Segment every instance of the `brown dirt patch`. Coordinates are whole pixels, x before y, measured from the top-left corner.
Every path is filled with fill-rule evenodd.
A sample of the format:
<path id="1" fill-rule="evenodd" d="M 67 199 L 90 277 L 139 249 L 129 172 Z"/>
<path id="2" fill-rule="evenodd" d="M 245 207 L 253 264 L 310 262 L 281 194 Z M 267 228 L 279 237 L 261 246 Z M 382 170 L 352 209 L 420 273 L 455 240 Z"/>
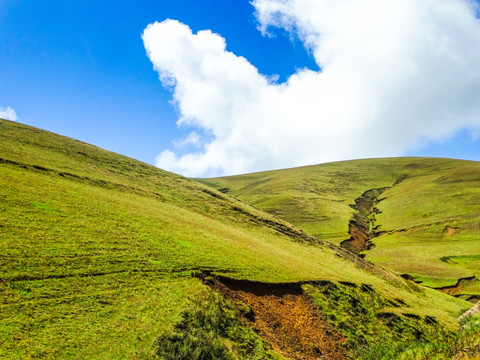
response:
<path id="1" fill-rule="evenodd" d="M 346 349 L 341 345 L 347 340 L 336 331 L 323 320 L 322 316 L 303 292 L 300 284 L 270 284 L 246 281 L 242 281 L 219 277 L 208 281 L 208 285 L 220 292 L 233 301 L 240 307 L 247 305 L 252 310 L 245 315 L 243 320 L 246 324 L 255 328 L 263 338 L 269 342 L 274 350 L 287 359 L 302 360 L 337 359 L 346 359 Z"/>
<path id="2" fill-rule="evenodd" d="M 479 281 L 475 276 L 471 276 L 473 277 L 460 278 L 455 285 L 441 287 L 435 288 L 435 289 L 445 293 L 449 295 L 456 296 L 460 295 L 465 289 L 468 285 L 470 285 Z"/>
<path id="3" fill-rule="evenodd" d="M 369 230 L 360 224 L 353 221 L 349 222 L 349 229 L 350 239 L 341 242 L 341 246 L 346 249 L 356 253 L 371 249 L 375 245 L 371 241 L 371 237 L 368 232 Z"/>
<path id="4" fill-rule="evenodd" d="M 447 226 L 446 225 L 443 231 L 444 234 L 447 235 L 452 236 L 450 235 L 455 235 L 459 233 L 459 230 L 460 229 L 448 226 Z"/>
<path id="5" fill-rule="evenodd" d="M 380 213 L 379 209 L 375 206 L 384 199 L 379 199 L 379 196 L 390 188 L 386 187 L 384 188 L 380 188 L 368 190 L 359 197 L 355 199 L 355 204 L 350 205 L 355 211 L 352 218 L 349 223 L 349 232 L 350 238 L 341 242 L 340 246 L 355 253 L 360 253 L 366 250 L 369 250 L 375 247 L 375 244 L 371 241 L 381 233 L 377 231 L 380 225 L 375 225 L 376 219 L 375 215 Z"/>

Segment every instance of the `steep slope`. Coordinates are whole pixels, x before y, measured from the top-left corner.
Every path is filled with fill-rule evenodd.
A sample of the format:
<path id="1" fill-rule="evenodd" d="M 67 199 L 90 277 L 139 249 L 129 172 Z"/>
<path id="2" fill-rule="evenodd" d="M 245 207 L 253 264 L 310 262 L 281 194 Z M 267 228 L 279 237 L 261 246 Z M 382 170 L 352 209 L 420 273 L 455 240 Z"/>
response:
<path id="1" fill-rule="evenodd" d="M 480 277 L 480 226 L 480 162 L 429 158 L 388 158 L 350 161 L 214 179 L 199 179 L 204 183 L 249 202 L 259 208 L 291 222 L 307 232 L 361 252 L 371 261 L 394 270 L 400 274 L 407 273 L 426 285 L 435 287 L 452 286 L 461 278 Z M 455 293 L 466 298 L 480 295 L 479 283 L 474 280 L 466 283 Z"/>
<path id="2" fill-rule="evenodd" d="M 272 282 L 296 287 L 329 326 L 340 326 L 341 336 L 347 336 L 351 344 L 370 344 L 379 340 L 379 330 L 388 329 L 395 335 L 408 328 L 402 341 L 420 339 L 432 341 L 435 331 L 456 329 L 456 317 L 469 307 L 467 303 L 438 292 L 421 288 L 372 265 L 346 251 L 313 238 L 289 224 L 242 202 L 191 180 L 81 142 L 13 122 L 0 121 L 0 358 L 150 358 L 171 346 L 195 335 L 179 337 L 178 332 L 194 330 L 200 316 L 219 327 L 196 338 L 227 353 L 244 354 L 254 344 L 263 355 L 272 353 L 270 346 L 278 353 L 288 354 L 300 351 L 286 334 L 276 334 L 279 345 L 262 345 L 248 329 L 261 323 L 259 314 L 232 310 L 220 300 L 207 297 L 211 288 L 222 291 L 211 284 L 210 276 L 228 286 L 230 279 L 248 280 L 267 290 Z M 372 321 L 368 331 L 356 332 L 343 320 L 359 303 L 353 300 L 336 312 L 335 308 L 348 297 L 339 294 L 364 294 L 365 300 L 357 317 L 368 313 Z M 376 307 L 366 312 L 369 299 L 376 299 Z M 255 306 L 247 301 L 253 297 L 245 295 L 242 306 Z M 294 302 L 308 308 L 304 301 L 295 298 Z M 238 343 L 245 336 L 247 346 Z M 237 301 L 224 292 L 229 301 Z M 393 327 L 392 321 L 404 327 Z M 189 327 L 189 319 L 196 319 Z M 205 331 L 203 324 L 197 331 Z M 282 296 L 268 293 L 264 296 Z"/>

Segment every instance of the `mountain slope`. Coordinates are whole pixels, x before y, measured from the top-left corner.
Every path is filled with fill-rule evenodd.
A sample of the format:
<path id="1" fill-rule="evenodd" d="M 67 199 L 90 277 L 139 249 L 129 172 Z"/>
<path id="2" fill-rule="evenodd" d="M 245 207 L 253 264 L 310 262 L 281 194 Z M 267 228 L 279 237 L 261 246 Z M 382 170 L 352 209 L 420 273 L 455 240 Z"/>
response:
<path id="1" fill-rule="evenodd" d="M 364 252 L 368 260 L 402 273 L 407 273 L 431 287 L 453 286 L 459 278 L 480 277 L 480 238 L 480 163 L 460 160 L 425 158 L 388 158 L 350 161 L 213 179 L 200 179 L 200 181 L 246 201 L 264 210 L 291 222 L 307 232 L 339 244 L 360 228 L 366 230 L 365 240 L 370 243 L 359 250 L 372 249 Z M 476 279 L 463 283 L 463 288 L 449 291 L 467 297 L 480 295 L 480 288 Z M 369 204 L 365 208 L 365 200 L 376 191 Z M 362 216 L 358 208 L 364 206 Z"/>
<path id="2" fill-rule="evenodd" d="M 456 329 L 456 316 L 468 308 L 468 303 L 431 290 L 421 288 L 332 245 L 318 241 L 289 224 L 242 202 L 191 180 L 81 142 L 13 122 L 0 121 L 0 358 L 152 358 L 156 339 L 167 339 L 166 345 L 176 343 L 167 334 L 173 331 L 187 331 L 180 324 L 187 322 L 192 307 L 209 305 L 195 301 L 210 291 L 209 276 L 228 285 L 235 279 L 248 280 L 268 293 L 269 283 L 290 283 L 299 292 L 315 302 L 328 323 L 335 325 L 349 314 L 359 302 L 344 304 L 344 310 L 334 310 L 350 294 L 364 298 L 362 308 L 369 307 L 369 299 L 377 299 L 375 309 L 368 309 L 373 324 L 361 334 L 349 328 L 342 333 L 354 342 L 373 344 L 378 338 L 379 329 L 388 329 L 393 319 L 402 325 L 408 340 L 415 339 L 415 333 L 431 340 L 438 328 Z M 289 352 L 271 340 L 275 351 L 284 354 Z M 219 343 L 234 344 L 236 340 L 226 339 Z M 235 346 L 229 345 L 228 351 L 237 351 Z M 392 328 L 392 334 L 401 333 Z"/>

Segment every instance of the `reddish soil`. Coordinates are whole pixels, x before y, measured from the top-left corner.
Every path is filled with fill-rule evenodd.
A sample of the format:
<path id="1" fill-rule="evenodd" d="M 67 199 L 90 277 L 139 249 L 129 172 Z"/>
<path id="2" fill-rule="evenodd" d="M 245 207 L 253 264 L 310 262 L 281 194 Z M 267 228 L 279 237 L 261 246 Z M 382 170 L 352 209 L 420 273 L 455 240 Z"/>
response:
<path id="1" fill-rule="evenodd" d="M 341 344 L 347 341 L 323 320 L 322 316 L 307 297 L 303 293 L 300 284 L 270 284 L 235 280 L 224 278 L 215 278 L 207 282 L 210 286 L 220 292 L 233 301 L 240 307 L 247 305 L 251 309 L 250 313 L 245 314 L 244 323 L 256 329 L 262 337 L 269 342 L 275 351 L 288 359 L 303 360 L 336 359 L 346 359 L 346 350 Z"/>
<path id="2" fill-rule="evenodd" d="M 351 221 L 349 224 L 349 229 L 350 239 L 345 241 L 341 244 L 343 247 L 356 252 L 361 252 L 367 250 L 367 248 L 371 243 L 371 238 L 368 233 L 368 229 L 365 228 L 359 224 L 355 222 Z"/>
<path id="3" fill-rule="evenodd" d="M 379 226 L 375 226 L 376 219 L 375 214 L 381 213 L 376 206 L 381 199 L 378 198 L 382 193 L 388 189 L 387 187 L 383 188 L 373 189 L 367 191 L 355 200 L 355 204 L 349 205 L 356 211 L 349 223 L 349 232 L 350 238 L 340 243 L 340 246 L 355 253 L 359 253 L 371 249 L 376 246 L 371 241 L 380 234 L 376 231 Z"/>
<path id="4" fill-rule="evenodd" d="M 455 285 L 436 288 L 435 289 L 450 295 L 455 296 L 461 294 L 464 290 L 467 285 L 477 282 L 478 280 L 475 276 L 471 276 L 473 277 L 460 278 Z"/>

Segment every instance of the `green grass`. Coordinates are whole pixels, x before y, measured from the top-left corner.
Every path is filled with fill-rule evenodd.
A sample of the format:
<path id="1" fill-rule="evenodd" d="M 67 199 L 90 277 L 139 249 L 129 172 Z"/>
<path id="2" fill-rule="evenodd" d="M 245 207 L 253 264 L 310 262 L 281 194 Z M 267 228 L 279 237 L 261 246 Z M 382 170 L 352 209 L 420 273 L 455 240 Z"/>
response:
<path id="1" fill-rule="evenodd" d="M 427 173 L 421 176 L 409 179 L 385 193 L 387 199 L 379 205 L 383 213 L 378 216 L 378 221 L 383 225 L 382 229 L 388 232 L 397 229 L 419 228 L 402 233 L 394 233 L 381 237 L 376 241 L 377 247 L 372 251 L 371 260 L 375 262 L 378 257 L 388 257 L 389 261 L 382 264 L 400 272 L 408 272 L 420 279 L 424 278 L 426 285 L 436 286 L 439 281 L 446 280 L 455 283 L 458 278 L 476 275 L 480 277 L 480 267 L 472 263 L 470 267 L 453 262 L 447 263 L 440 260 L 444 257 L 451 257 L 468 255 L 479 256 L 480 252 L 479 230 L 480 210 L 480 168 L 478 163 L 465 162 L 452 168 L 440 169 L 432 174 Z M 471 287 L 463 292 L 478 294 L 477 287 Z M 446 233 L 449 226 L 458 233 Z M 394 266 L 394 257 L 398 260 Z"/>
<path id="2" fill-rule="evenodd" d="M 339 242 L 347 238 L 348 222 L 352 214 L 352 210 L 349 204 L 353 204 L 355 199 L 369 189 L 390 186 L 402 175 L 402 170 L 398 168 L 398 161 L 394 159 L 386 159 L 381 161 L 363 160 L 324 164 L 320 165 L 234 176 L 210 179 L 197 179 L 201 182 L 231 194 L 252 204 L 261 209 L 285 219 L 308 232 L 321 238 Z M 403 160 L 403 164 L 408 164 L 409 160 Z"/>
<path id="3" fill-rule="evenodd" d="M 460 331 L 454 334 L 443 334 L 440 336 L 441 340 L 432 342 L 419 340 L 413 341 L 396 342 L 388 341 L 380 341 L 370 346 L 359 348 L 356 356 L 360 359 L 368 360 L 385 359 L 414 360 L 436 360 L 465 359 L 474 360 L 480 358 L 480 347 L 479 343 L 480 323 L 478 317 L 474 317 L 462 322 Z"/>
<path id="4" fill-rule="evenodd" d="M 432 319 L 420 317 L 410 312 L 401 299 L 388 299 L 367 286 L 356 286 L 352 284 L 347 285 L 325 282 L 321 285 L 305 285 L 306 291 L 318 308 L 325 309 L 325 315 L 328 322 L 337 330 L 344 334 L 353 353 L 353 358 L 364 359 L 397 359 L 407 346 L 419 346 L 439 342 L 452 341 L 455 335 L 438 326 L 431 326 Z"/>
<path id="5" fill-rule="evenodd" d="M 152 275 L 121 274 L 68 279 L 54 279 L 8 283 L 2 286 L 1 290 L 9 299 L 8 303 L 1 303 L 0 348 L 0 358 L 5 359 L 24 359 L 33 358 L 72 359 L 87 358 L 92 359 L 151 358 L 154 354 L 152 345 L 161 331 L 170 328 L 171 324 L 179 320 L 179 313 L 188 305 L 188 296 L 203 289 L 199 283 L 188 278 L 175 279 Z"/>
<path id="6" fill-rule="evenodd" d="M 468 303 L 427 289 L 421 289 L 381 269 L 372 266 L 332 246 L 324 245 L 288 223 L 234 198 L 211 189 L 194 181 L 77 141 L 16 123 L 0 120 L 0 359 L 34 358 L 145 359 L 154 356 L 156 342 L 163 333 L 175 330 L 196 298 L 208 290 L 199 280 L 191 275 L 202 269 L 236 278 L 270 282 L 292 282 L 313 280 L 344 281 L 370 285 L 386 299 L 402 298 L 412 312 L 420 316 L 434 316 L 445 328 L 456 329 L 456 316 L 469 307 Z"/>
<path id="7" fill-rule="evenodd" d="M 368 260 L 393 270 L 398 273 L 408 273 L 429 286 L 441 286 L 455 283 L 459 277 L 480 276 L 480 266 L 478 261 L 469 260 L 459 263 L 442 261 L 441 257 L 472 256 L 480 257 L 480 162 L 429 158 L 390 158 L 348 161 L 297 168 L 211 179 L 199 179 L 199 181 L 246 201 L 265 211 L 275 214 L 311 234 L 323 239 L 338 243 L 348 238 L 348 223 L 354 211 L 348 206 L 368 189 L 391 187 L 379 197 L 384 199 L 377 206 L 381 212 L 376 217 L 376 223 L 384 233 L 373 241 L 377 245 L 373 250 L 365 252 Z M 472 287 L 463 291 L 475 294 L 479 291 Z"/>
<path id="8" fill-rule="evenodd" d="M 155 352 L 158 358 L 168 360 L 212 360 L 223 359 L 227 360 L 248 359 L 281 360 L 280 356 L 273 352 L 272 347 L 266 342 L 252 329 L 243 324 L 240 319 L 241 314 L 231 301 L 226 301 L 219 293 L 214 292 L 198 297 L 191 308 L 182 313 L 182 320 L 176 324 L 173 331 L 165 332 L 157 339 L 155 346 Z"/>

